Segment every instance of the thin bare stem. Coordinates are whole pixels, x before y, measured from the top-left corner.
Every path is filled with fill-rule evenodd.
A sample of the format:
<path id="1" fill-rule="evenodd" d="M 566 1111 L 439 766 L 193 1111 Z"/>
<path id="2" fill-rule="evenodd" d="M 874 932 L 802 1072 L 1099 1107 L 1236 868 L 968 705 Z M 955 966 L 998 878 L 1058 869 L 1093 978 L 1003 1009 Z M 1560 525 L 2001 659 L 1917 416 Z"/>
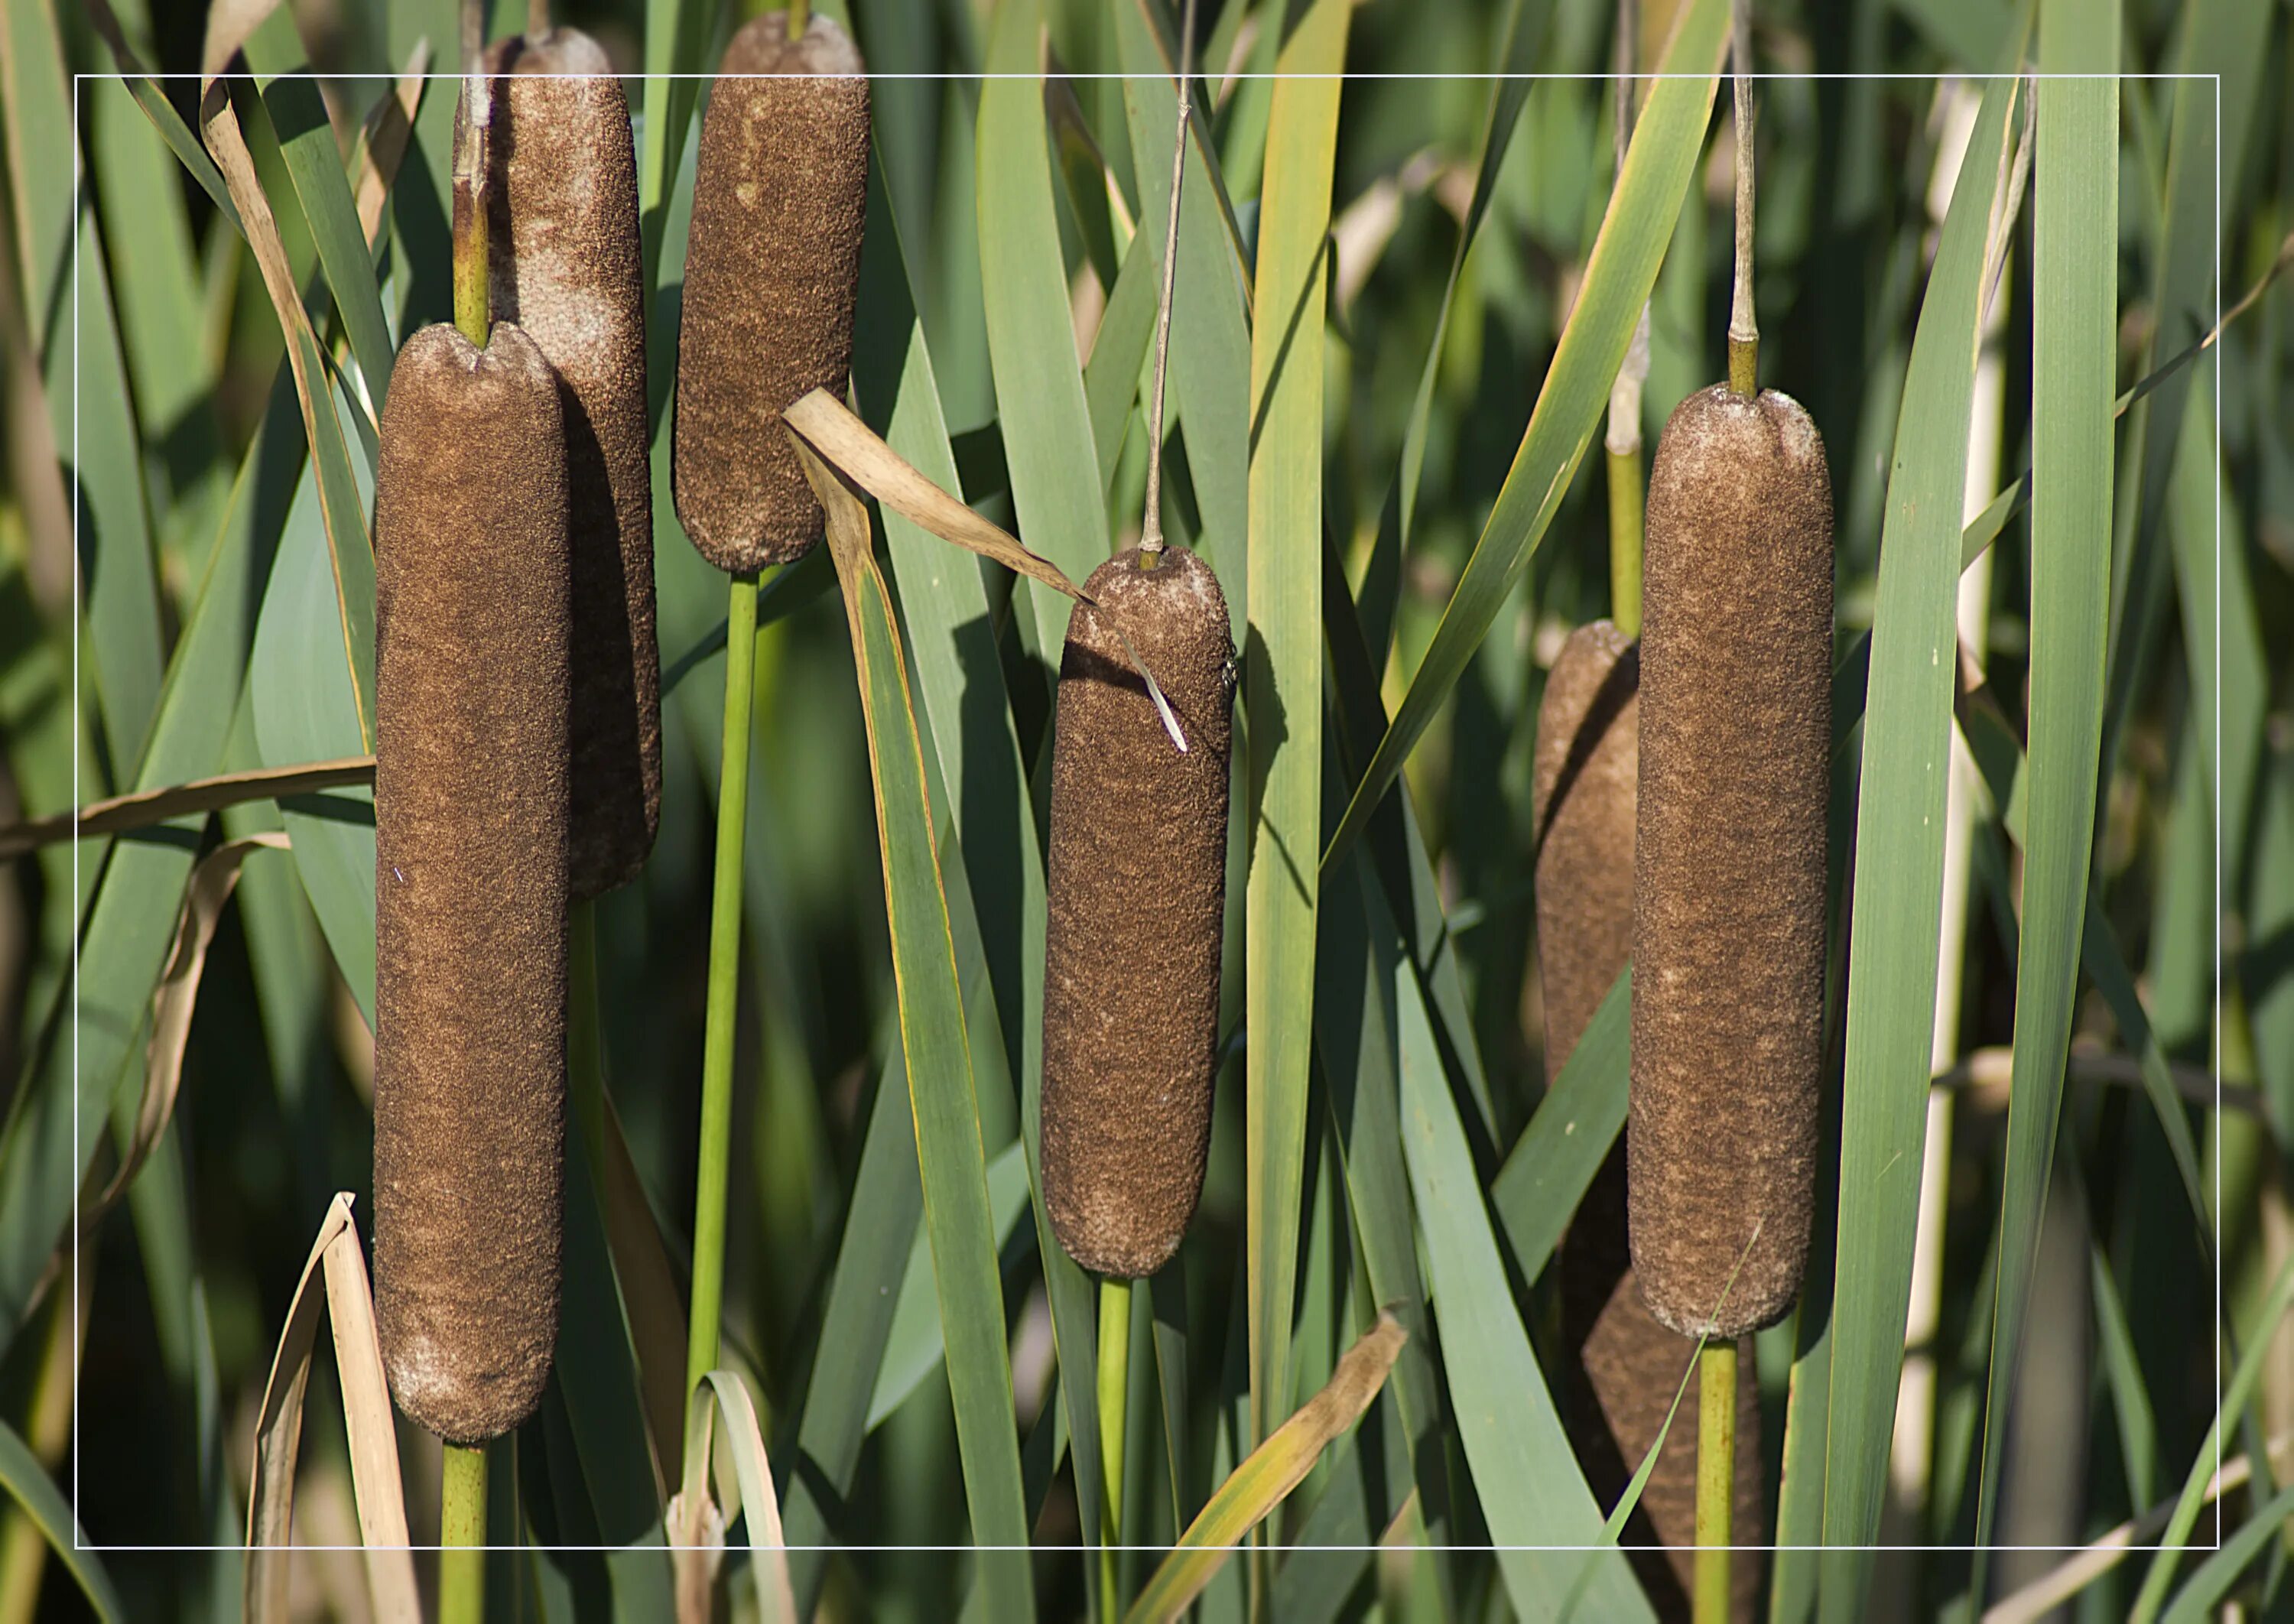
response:
<path id="1" fill-rule="evenodd" d="M 1613 623 L 1627 637 L 1639 635 L 1644 539 L 1641 411 L 1644 387 L 1649 366 L 1649 311 L 1645 301 L 1634 337 L 1611 389 L 1605 443 L 1608 478 Z M 1616 176 L 1622 181 L 1636 115 L 1635 78 L 1638 22 L 1636 0 L 1619 0 L 1615 61 L 1614 153 Z"/>
<path id="2" fill-rule="evenodd" d="M 539 38 L 551 32 L 552 24 L 550 0 L 528 0 L 526 36 L 530 38 Z"/>
<path id="3" fill-rule="evenodd" d="M 809 29 L 809 0 L 787 0 L 785 37 L 792 41 L 801 38 Z"/>
<path id="4" fill-rule="evenodd" d="M 1175 285 L 1175 258 L 1185 156 L 1192 110 L 1191 84 L 1196 0 L 1186 0 L 1182 30 L 1176 127 L 1158 321 L 1149 427 L 1149 458 L 1140 548 L 1142 568 L 1156 568 L 1164 543 L 1160 510 L 1164 416 L 1170 322 Z"/>
<path id="5" fill-rule="evenodd" d="M 485 348 L 490 329 L 489 254 L 485 191 L 492 97 L 483 72 L 484 32 L 482 0 L 463 0 L 460 25 L 464 78 L 462 112 L 464 135 L 452 179 L 453 220 L 452 280 L 455 324 L 475 346 Z"/>
<path id="6" fill-rule="evenodd" d="M 1732 0 L 1732 80 L 1735 142 L 1735 263 L 1731 314 L 1728 330 L 1730 387 L 1745 396 L 1757 394 L 1758 330 L 1755 314 L 1753 262 L 1754 215 L 1753 142 L 1754 121 L 1750 76 L 1752 51 L 1750 22 L 1751 0 Z"/>

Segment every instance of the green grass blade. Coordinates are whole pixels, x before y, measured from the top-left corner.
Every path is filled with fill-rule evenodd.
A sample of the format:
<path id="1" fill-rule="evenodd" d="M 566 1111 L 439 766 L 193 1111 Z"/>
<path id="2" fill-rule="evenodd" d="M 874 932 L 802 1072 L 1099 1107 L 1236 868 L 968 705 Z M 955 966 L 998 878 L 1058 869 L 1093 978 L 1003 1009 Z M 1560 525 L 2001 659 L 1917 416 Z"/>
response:
<path id="1" fill-rule="evenodd" d="M 1995 78 L 1988 88 L 1954 192 L 1915 337 L 1891 472 L 1873 639 L 1857 830 L 1826 1469 L 1824 1539 L 1828 1546 L 1868 1546 L 1877 1531 L 1902 1355 L 1936 989 L 1946 770 L 1950 738 L 1962 508 L 1985 249 L 1991 207 L 2005 162 L 2015 80 Z M 1825 1558 L 1821 1603 L 1827 1620 L 1859 1616 L 1868 1557 L 1841 1551 Z"/>
<path id="2" fill-rule="evenodd" d="M 1102 482 L 1112 482 L 1138 391 L 1138 381 L 1153 335 L 1160 283 L 1151 232 L 1142 231 L 1134 235 L 1103 310 L 1085 369 L 1085 387 L 1099 469 Z"/>
<path id="3" fill-rule="evenodd" d="M 915 1125 L 919 1165 L 973 1542 L 1013 1548 L 980 1556 L 983 1593 L 994 1617 L 1019 1620 L 1034 1617 L 1033 1588 L 1025 1551 L 1029 1538 L 1004 1311 L 976 1092 L 947 898 L 942 890 L 923 752 L 889 592 L 872 556 L 866 511 L 826 469 L 799 450 L 830 512 L 830 540 L 842 581 L 867 729 L 902 1043 Z"/>
<path id="4" fill-rule="evenodd" d="M 813 1369 L 805 1391 L 794 1459 L 787 1462 L 783 1510 L 785 1532 L 791 1547 L 791 1573 L 801 1615 L 809 1617 L 826 1573 L 826 1554 L 818 1548 L 831 1536 L 831 1517 L 850 1489 L 869 1421 L 872 1397 L 899 1298 L 923 1206 L 904 1063 L 897 1052 L 889 1059 L 872 1108 L 843 1233 L 835 1255 Z"/>
<path id="5" fill-rule="evenodd" d="M 1279 66 L 1289 77 L 1278 81 L 1271 118 L 1255 281 L 1249 497 L 1249 614 L 1244 685 L 1249 741 L 1247 920 L 1247 1226 L 1252 1439 L 1262 1441 L 1289 1408 L 1290 1349 L 1312 1035 L 1322 757 L 1322 478 L 1328 231 L 1340 85 L 1349 16 L 1345 0 L 1316 0 L 1284 45 Z"/>
<path id="6" fill-rule="evenodd" d="M 1079 582 L 1110 554 L 1107 517 L 1082 376 L 1068 319 L 1069 298 L 1057 222 L 1037 54 L 1045 0 L 1007 0 L 996 10 L 987 65 L 991 73 L 1020 76 L 982 81 L 977 129 L 977 207 L 980 265 L 996 394 L 1020 537 Z M 1025 586 L 1039 653 L 1055 667 L 1070 605 L 1062 595 L 1029 584 Z"/>
<path id="7" fill-rule="evenodd" d="M 2023 910 L 2017 967 L 2012 1088 L 1975 1544 L 1991 1543 L 2012 1395 L 2055 1145 L 2086 912 L 2104 689 L 2117 316 L 2119 99 L 2116 78 L 2046 78 L 2038 88 L 2035 222 L 2029 787 L 2025 816 Z M 2047 0 L 2040 18 L 2040 63 L 2049 73 L 2113 72 L 2119 29 L 2116 0 Z"/>
<path id="8" fill-rule="evenodd" d="M 1317 956 L 1316 1037 L 1327 1081 L 1325 1092 L 1341 1152 L 1358 1246 L 1374 1301 L 1400 1318 L 1411 1335 L 1389 1384 L 1430 1543 L 1445 1543 L 1450 1513 L 1440 1380 L 1428 1329 L 1427 1294 L 1419 1263 L 1416 1223 L 1400 1136 L 1398 1057 L 1391 993 L 1397 945 L 1390 936 L 1373 939 L 1368 930 L 1364 869 L 1359 864 L 1344 870 L 1324 901 Z"/>
<path id="9" fill-rule="evenodd" d="M 77 341 L 50 348 L 43 374 L 58 449 L 73 462 L 69 474 L 79 508 L 77 545 L 87 562 L 83 605 L 88 640 L 83 650 L 83 681 L 92 681 L 103 716 L 114 781 L 126 782 L 143 753 L 160 687 L 165 656 L 154 552 L 135 422 L 102 243 L 93 213 L 81 220 L 76 265 Z"/>
<path id="10" fill-rule="evenodd" d="M 2254 1323 L 2247 1328 L 2241 1356 L 2222 1396 L 2221 1406 L 2191 1465 L 2184 1483 L 2128 1616 L 2130 1624 L 2153 1624 L 2170 1586 L 2177 1562 L 2207 1498 L 2207 1483 L 2219 1465 L 2225 1434 L 2240 1424 L 2275 1343 L 2277 1328 L 2294 1304 L 2294 1259 L 2282 1266 Z"/>
<path id="11" fill-rule="evenodd" d="M 1085 1527 L 1096 1528 L 1101 1482 L 1094 1384 L 1080 1375 L 1095 1368 L 1095 1288 L 1091 1279 L 1059 1246 L 1040 1195 L 1040 1114 L 1045 883 L 1037 817 L 1009 703 L 992 605 L 981 564 L 887 508 L 883 511 L 888 549 L 901 589 L 925 719 L 962 850 L 964 878 L 977 918 L 984 978 L 991 982 L 1006 1068 L 1016 1060 L 1033 1218 L 1060 1365 L 1078 1376 L 1060 1388 L 1078 1468 L 1078 1510 Z M 889 191 L 879 188 L 874 249 L 864 272 L 864 292 L 879 324 L 908 336 L 897 354 L 866 345 L 858 369 L 863 404 L 897 452 L 949 492 L 962 494 L 935 367 L 914 308 L 907 235 L 891 217 Z M 1086 1585 L 1096 1594 L 1097 1564 L 1087 1564 Z"/>
<path id="12" fill-rule="evenodd" d="M 80 175 L 71 81 L 67 77 L 54 8 L 45 0 L 9 6 L 5 22 L 7 48 L 0 61 L 0 121 L 4 121 L 17 264 L 16 295 L 22 301 L 28 337 L 44 363 L 60 341 L 69 353 L 69 276 L 77 214 L 76 186 Z M 59 436 L 60 445 L 69 445 L 69 433 Z M 63 397 L 50 389 L 51 404 Z"/>
<path id="13" fill-rule="evenodd" d="M 317 80 L 305 77 L 310 68 L 289 9 L 281 5 L 251 35 L 244 47 L 327 281 L 378 420 L 395 351 L 383 313 L 372 261 Z"/>
<path id="14" fill-rule="evenodd" d="M 1584 1572 L 1583 1616 L 1623 1623 L 1655 1616 L 1621 1554 L 1601 1545 L 1602 1511 L 1587 1486 L 1518 1314 L 1472 1157 L 1413 971 L 1404 963 L 1394 974 L 1402 1081 L 1402 1129 L 1455 1422 L 1512 1607 L 1524 1620 L 1553 1620 Z M 1371 931 L 1393 928 L 1373 897 Z"/>
<path id="15" fill-rule="evenodd" d="M 196 491 L 204 498 L 191 515 L 172 516 L 167 530 L 178 547 L 205 542 L 209 535 L 186 536 L 175 522 L 213 524 L 210 500 L 219 500 L 232 469 L 223 458 L 216 414 L 207 408 L 216 384 L 216 362 L 203 342 L 199 268 L 176 166 L 121 80 L 83 80 L 83 99 L 89 102 L 94 162 L 102 181 L 96 196 L 107 242 L 134 247 L 111 267 L 123 346 L 140 418 L 147 426 L 148 457 L 161 475 L 157 486 L 179 499 Z"/>
<path id="16" fill-rule="evenodd" d="M 867 1404 L 866 1426 L 872 1432 L 888 1417 L 941 1362 L 944 1348 L 936 1306 L 928 1239 L 921 1231 L 913 1243 L 900 1284 L 873 1393 Z M 1008 1240 L 1028 1203 L 1029 1188 L 1023 1147 L 1016 1141 L 988 1164 L 987 1179 L 994 1235 L 999 1252 Z M 831 1359 L 842 1360 L 847 1352 L 831 1344 Z"/>
<path id="17" fill-rule="evenodd" d="M 2164 1615 L 2164 1624 L 2203 1624 L 2218 1616 L 2216 1610 L 2241 1576 L 2282 1535 L 2286 1523 L 2294 1517 L 2294 1489 L 2286 1489 L 2252 1513 L 2240 1529 L 2197 1569 Z"/>
<path id="18" fill-rule="evenodd" d="M 2099 1247 L 2090 1246 L 2091 1287 L 2096 1314 L 2100 1355 L 2118 1428 L 2129 1505 L 2146 1507 L 2156 1498 L 2157 1427 L 2155 1415 L 2121 1297 L 2107 1258 Z"/>
<path id="19" fill-rule="evenodd" d="M 88 914 L 80 948 L 77 1031 L 69 1002 L 60 1002 L 41 1032 L 0 1140 L 0 1346 L 13 1341 L 37 1280 L 69 1220 L 72 1206 L 125 1068 L 141 1062 L 133 1040 L 165 961 L 203 819 L 194 816 L 117 843 Z M 222 762 L 255 631 L 256 613 L 301 460 L 302 432 L 292 386 L 281 373 L 262 429 L 244 461 L 198 598 L 177 645 L 138 787 L 156 788 L 212 774 Z M 86 1133 L 74 1142 L 75 1100 Z"/>
<path id="20" fill-rule="evenodd" d="M 1647 299 L 1700 151 L 1717 81 L 1712 76 L 1726 30 L 1727 7 L 1720 0 L 1694 0 L 1682 15 L 1662 71 L 1679 76 L 1659 81 L 1644 110 L 1576 301 L 1506 481 L 1394 722 L 1379 743 L 1322 859 L 1326 865 L 1354 840 L 1458 681 L 1542 541 L 1606 407 L 1609 388 Z"/>
<path id="21" fill-rule="evenodd" d="M 61 1493 L 16 1431 L 0 1422 L 0 1490 L 22 1508 L 46 1539 L 102 1624 L 114 1624 L 127 1618 L 109 1577 L 93 1552 L 82 1549 L 85 1537 Z"/>
<path id="22" fill-rule="evenodd" d="M 1502 1227 L 1517 1269 L 1525 1280 L 1536 1280 L 1626 1120 L 1631 971 L 1629 965 L 1619 976 L 1491 1186 L 1491 1204 Z"/>

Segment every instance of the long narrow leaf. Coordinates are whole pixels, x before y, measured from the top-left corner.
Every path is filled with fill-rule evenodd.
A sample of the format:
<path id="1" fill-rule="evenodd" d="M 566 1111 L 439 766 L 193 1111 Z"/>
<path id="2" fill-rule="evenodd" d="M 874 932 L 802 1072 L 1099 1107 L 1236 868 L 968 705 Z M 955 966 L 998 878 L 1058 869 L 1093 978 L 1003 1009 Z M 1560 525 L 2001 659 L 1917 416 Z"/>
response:
<path id="1" fill-rule="evenodd" d="M 983 1594 L 994 1617 L 1021 1620 L 1034 1617 L 1033 1588 L 1025 1551 L 1029 1539 L 1003 1304 L 974 1081 L 945 895 L 942 891 L 922 749 L 889 593 L 873 557 L 866 511 L 833 473 L 800 446 L 799 456 L 829 516 L 829 542 L 843 589 L 867 732 L 902 1042 L 916 1128 L 917 1152 L 973 1540 L 979 1546 L 1009 1547 L 980 1555 Z"/>
<path id="2" fill-rule="evenodd" d="M 2086 908 L 2104 688 L 2116 311 L 2119 94 L 2115 77 L 2049 77 L 2038 89 L 2029 783 L 2024 839 L 2023 912 L 2018 957 L 2013 1075 L 1976 1545 L 1990 1544 L 2013 1388 L 2055 1144 Z M 2040 63 L 2051 74 L 2112 73 L 2119 29 L 2117 0 L 2048 0 L 2040 18 Z"/>
<path id="3" fill-rule="evenodd" d="M 1877 1531 L 1903 1346 L 1936 989 L 1945 788 L 1956 662 L 1955 609 L 1965 467 L 1986 245 L 1995 194 L 2005 170 L 2014 80 L 1993 79 L 1984 97 L 1941 235 L 1911 354 L 1890 480 L 1873 639 L 1855 851 L 1835 1286 L 1833 1303 L 1824 1528 L 1827 1546 L 1869 1546 Z M 1825 1557 L 1821 1600 L 1826 1620 L 1859 1616 L 1867 1559 L 1839 1550 Z"/>
<path id="4" fill-rule="evenodd" d="M 1275 87 L 1254 288 L 1249 490 L 1249 628 L 1244 661 L 1249 752 L 1247 921 L 1247 1230 L 1252 1437 L 1262 1440 L 1289 1405 L 1291 1320 L 1297 1248 L 1313 1009 L 1322 755 L 1320 578 L 1326 262 L 1332 174 L 1349 9 L 1345 0 L 1315 0 L 1283 48 Z"/>

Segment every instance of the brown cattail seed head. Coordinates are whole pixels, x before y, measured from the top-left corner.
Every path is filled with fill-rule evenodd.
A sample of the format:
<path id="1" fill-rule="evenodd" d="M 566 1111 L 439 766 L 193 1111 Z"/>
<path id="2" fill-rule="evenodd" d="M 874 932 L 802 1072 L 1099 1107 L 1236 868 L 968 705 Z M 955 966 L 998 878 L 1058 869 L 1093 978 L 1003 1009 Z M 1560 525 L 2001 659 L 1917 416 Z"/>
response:
<path id="1" fill-rule="evenodd" d="M 865 219 L 870 120 L 869 86 L 858 51 L 841 26 L 818 12 L 793 45 L 785 40 L 785 14 L 777 8 L 744 26 L 728 47 L 712 95 L 698 156 L 683 297 L 674 433 L 673 480 L 677 514 L 701 554 L 720 569 L 739 572 L 799 558 L 820 540 L 825 519 L 791 449 L 780 413 L 816 386 L 842 394 L 850 369 L 853 316 Z"/>
<path id="2" fill-rule="evenodd" d="M 1041 1129 L 1045 1198 L 1059 1243 L 1078 1264 L 1107 1275 L 1151 1275 L 1175 1252 L 1200 1196 L 1209 1139 L 1219 1015 L 1233 668 L 1227 607 L 1211 568 L 1186 548 L 1169 546 L 1150 570 L 1135 547 L 1095 569 L 1070 621 L 1058 687 L 1050 827 Z M 1187 742 L 1183 754 L 1171 739 L 1121 638 L 1126 637 L 1154 676 Z"/>
<path id="3" fill-rule="evenodd" d="M 644 324 L 636 170 L 628 107 L 604 50 L 584 32 L 564 28 L 497 42 L 484 59 L 492 98 L 486 186 L 490 302 L 494 319 L 517 323 L 557 371 L 565 438 L 572 553 L 572 784 L 570 882 L 573 898 L 584 901 L 634 878 L 650 851 L 659 820 L 661 759 Z"/>
<path id="4" fill-rule="evenodd" d="M 1630 954 L 1638 764 L 1638 646 L 1608 621 L 1598 620 L 1574 631 L 1551 670 L 1539 713 L 1533 786 L 1539 962 L 1545 1019 L 1548 1084 L 1558 1077 Z M 1590 1487 L 1604 1505 L 1618 1501 L 1664 1427 L 1675 1390 L 1696 1356 L 1696 1343 L 1658 1323 L 1640 1300 L 1628 1258 L 1624 1150 L 1620 1143 L 1605 1162 L 1565 1235 L 1558 1258 L 1565 1344 L 1573 1352 L 1570 1430 Z M 1660 1620 L 1688 1620 L 1693 1579 L 1698 1384 L 1692 1380 L 1623 1540 Z M 1762 1523 L 1757 1387 L 1749 1357 L 1740 1362 L 1733 1525 L 1748 1539 Z M 1761 1579 L 1760 1563 L 1742 1552 L 1732 1568 L 1732 1617 L 1750 1624 Z"/>
<path id="5" fill-rule="evenodd" d="M 377 1019 L 375 1070 L 375 1288 L 379 1333 L 393 1393 L 407 1414 L 451 1442 L 472 1442 L 505 1433 L 534 1411 L 551 1366 L 559 1299 L 565 1010 L 568 653 L 565 457 L 557 378 L 537 346 L 515 325 L 497 324 L 483 355 L 452 326 L 430 326 L 408 341 L 396 361 L 382 423 L 377 510 Z"/>
<path id="6" fill-rule="evenodd" d="M 1578 628 L 1568 638 L 1548 679 L 1539 713 L 1533 775 L 1533 816 L 1538 939 L 1549 1079 L 1557 1076 L 1630 954 L 1638 746 L 1639 647 L 1605 619 Z"/>
<path id="7" fill-rule="evenodd" d="M 1668 423 L 1654 464 L 1647 508 L 1641 671 L 1629 1173 L 1631 1254 L 1643 1296 L 1655 1317 L 1685 1335 L 1737 1336 L 1779 1320 L 1799 1292 L 1810 1236 L 1821 1061 L 1832 607 L 1831 498 L 1821 438 L 1803 409 L 1775 391 L 1748 399 L 1717 385 L 1685 399 Z"/>

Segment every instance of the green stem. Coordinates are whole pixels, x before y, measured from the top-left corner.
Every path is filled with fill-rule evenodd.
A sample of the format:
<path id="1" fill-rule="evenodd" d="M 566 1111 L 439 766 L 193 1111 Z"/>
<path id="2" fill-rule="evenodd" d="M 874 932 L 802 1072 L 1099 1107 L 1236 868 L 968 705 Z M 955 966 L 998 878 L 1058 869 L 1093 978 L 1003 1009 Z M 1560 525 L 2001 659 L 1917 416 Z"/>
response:
<path id="1" fill-rule="evenodd" d="M 808 30 L 809 17 L 809 0 L 788 0 L 785 37 L 791 41 L 801 39 Z"/>
<path id="2" fill-rule="evenodd" d="M 1113 1624 L 1122 1614 L 1117 1572 L 1117 1547 L 1121 1543 L 1121 1506 L 1124 1478 L 1133 1281 L 1110 1275 L 1101 1279 L 1097 1360 L 1097 1403 L 1104 1482 L 1101 1524 L 1101 1591 L 1103 1618 Z"/>
<path id="3" fill-rule="evenodd" d="M 1629 452 L 1607 451 L 1609 508 L 1613 624 L 1627 637 L 1637 637 L 1640 633 L 1644 539 L 1644 506 L 1641 453 L 1638 445 Z"/>
<path id="4" fill-rule="evenodd" d="M 1696 1545 L 1694 1570 L 1693 1617 L 1696 1624 L 1727 1624 L 1730 1615 L 1730 1543 L 1735 1469 L 1737 1348 L 1732 1338 L 1706 1341 L 1700 1356 L 1700 1404 L 1695 1530 Z"/>
<path id="5" fill-rule="evenodd" d="M 687 1398 L 718 1362 L 730 1147 L 732 1076 L 741 931 L 742 877 L 748 785 L 758 584 L 754 572 L 732 577 L 729 594 L 722 753 L 712 891 L 687 1380 Z M 686 1476 L 693 1477 L 694 1462 L 687 1462 Z"/>
<path id="6" fill-rule="evenodd" d="M 443 1449 L 439 1576 L 439 1624 L 481 1624 L 484 1615 L 487 1458 L 484 1444 L 466 1447 L 449 1443 Z"/>

